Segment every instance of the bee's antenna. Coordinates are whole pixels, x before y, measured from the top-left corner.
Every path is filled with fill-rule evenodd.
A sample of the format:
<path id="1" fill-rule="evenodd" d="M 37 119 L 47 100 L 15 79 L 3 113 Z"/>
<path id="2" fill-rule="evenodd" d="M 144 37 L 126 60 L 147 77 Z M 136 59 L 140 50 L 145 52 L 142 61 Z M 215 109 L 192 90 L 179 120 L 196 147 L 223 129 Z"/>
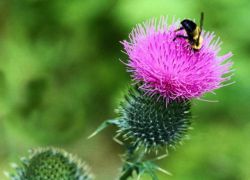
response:
<path id="1" fill-rule="evenodd" d="M 200 28 L 202 32 L 204 18 L 204 12 L 201 12 L 200 24 Z"/>
<path id="2" fill-rule="evenodd" d="M 202 31 L 204 18 L 204 12 L 201 12 L 200 25 L 200 30 L 197 43 L 199 43 L 200 37 Z"/>

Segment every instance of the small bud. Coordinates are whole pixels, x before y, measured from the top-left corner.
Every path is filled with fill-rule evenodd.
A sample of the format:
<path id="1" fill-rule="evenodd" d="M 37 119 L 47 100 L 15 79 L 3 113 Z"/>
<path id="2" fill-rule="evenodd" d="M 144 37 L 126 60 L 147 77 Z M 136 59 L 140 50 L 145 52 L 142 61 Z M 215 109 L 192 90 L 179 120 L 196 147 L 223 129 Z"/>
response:
<path id="1" fill-rule="evenodd" d="M 25 180 L 37 180 L 41 179 L 56 180 L 92 180 L 93 178 L 85 164 L 81 162 L 75 157 L 65 151 L 53 148 L 40 148 L 29 151 L 30 154 L 29 158 L 25 159 L 25 163 L 24 163 L 18 168 L 15 167 L 17 173 L 7 176 L 12 180 L 18 180 L 16 179 Z"/>

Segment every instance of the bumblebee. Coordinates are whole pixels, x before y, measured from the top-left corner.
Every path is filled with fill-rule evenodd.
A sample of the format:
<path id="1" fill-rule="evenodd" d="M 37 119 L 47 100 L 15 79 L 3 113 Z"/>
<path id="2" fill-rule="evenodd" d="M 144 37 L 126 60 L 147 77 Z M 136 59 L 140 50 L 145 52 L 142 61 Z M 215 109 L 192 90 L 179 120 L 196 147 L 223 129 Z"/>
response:
<path id="1" fill-rule="evenodd" d="M 200 50 L 202 46 L 203 37 L 202 39 L 201 35 L 202 29 L 204 17 L 204 13 L 202 12 L 201 11 L 200 26 L 196 26 L 198 25 L 194 22 L 188 19 L 183 19 L 185 20 L 181 21 L 181 25 L 183 25 L 178 29 L 174 31 L 177 32 L 181 30 L 185 30 L 187 35 L 188 36 L 180 35 L 176 35 L 176 37 L 172 40 L 174 41 L 178 38 L 182 38 L 187 40 L 191 46 L 192 49 L 196 51 Z"/>

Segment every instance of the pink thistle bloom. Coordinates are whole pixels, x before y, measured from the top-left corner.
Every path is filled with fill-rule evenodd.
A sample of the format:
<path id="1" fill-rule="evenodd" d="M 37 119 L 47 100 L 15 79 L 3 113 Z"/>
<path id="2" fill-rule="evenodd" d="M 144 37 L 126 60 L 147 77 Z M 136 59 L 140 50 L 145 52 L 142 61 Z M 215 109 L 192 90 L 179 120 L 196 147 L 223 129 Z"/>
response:
<path id="1" fill-rule="evenodd" d="M 123 41 L 122 43 L 129 58 L 128 62 L 126 64 L 128 67 L 128 71 L 132 73 L 132 77 L 135 82 L 140 84 L 140 88 L 150 95 L 159 94 L 164 97 L 167 101 L 179 98 L 184 99 L 200 98 L 205 92 L 212 92 L 214 90 L 226 85 L 224 82 L 230 80 L 232 63 L 229 59 L 232 56 L 231 52 L 221 56 L 218 55 L 220 48 L 221 42 L 219 38 L 215 40 L 215 35 L 212 33 L 202 31 L 203 42 L 200 50 L 194 51 L 189 43 L 185 39 L 177 38 L 174 42 L 173 40 L 177 34 L 187 35 L 185 31 L 174 32 L 180 27 L 180 22 L 175 22 L 168 26 L 165 19 L 161 18 L 157 26 L 157 21 L 153 19 L 142 24 L 139 24 L 134 28 L 129 36 L 129 41 Z"/>

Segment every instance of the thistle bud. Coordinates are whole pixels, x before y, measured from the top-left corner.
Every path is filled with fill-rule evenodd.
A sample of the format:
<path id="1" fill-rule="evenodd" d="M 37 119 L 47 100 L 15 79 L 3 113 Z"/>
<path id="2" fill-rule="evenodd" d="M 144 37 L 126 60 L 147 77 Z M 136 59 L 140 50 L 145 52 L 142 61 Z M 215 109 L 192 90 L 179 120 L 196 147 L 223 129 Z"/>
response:
<path id="1" fill-rule="evenodd" d="M 143 91 L 134 89 L 129 91 L 128 95 L 125 96 L 125 100 L 122 102 L 118 110 L 120 117 L 118 121 L 117 126 L 119 127 L 118 134 L 119 135 L 123 136 L 125 140 L 129 139 L 138 147 L 144 146 L 145 151 L 157 150 L 163 147 L 174 147 L 177 143 L 181 142 L 190 127 L 191 123 L 190 119 L 191 115 L 190 110 L 190 102 L 182 100 L 176 100 L 170 101 L 167 105 L 165 100 L 156 96 L 147 96 Z"/>
<path id="2" fill-rule="evenodd" d="M 38 180 L 42 179 L 53 180 L 92 180 L 93 178 L 88 169 L 86 165 L 72 155 L 62 150 L 57 149 L 53 148 L 46 148 L 44 149 L 39 149 L 31 150 L 29 158 L 21 158 L 22 164 L 23 165 L 15 167 L 16 173 L 14 174 L 6 173 L 8 177 L 12 180 Z"/>

